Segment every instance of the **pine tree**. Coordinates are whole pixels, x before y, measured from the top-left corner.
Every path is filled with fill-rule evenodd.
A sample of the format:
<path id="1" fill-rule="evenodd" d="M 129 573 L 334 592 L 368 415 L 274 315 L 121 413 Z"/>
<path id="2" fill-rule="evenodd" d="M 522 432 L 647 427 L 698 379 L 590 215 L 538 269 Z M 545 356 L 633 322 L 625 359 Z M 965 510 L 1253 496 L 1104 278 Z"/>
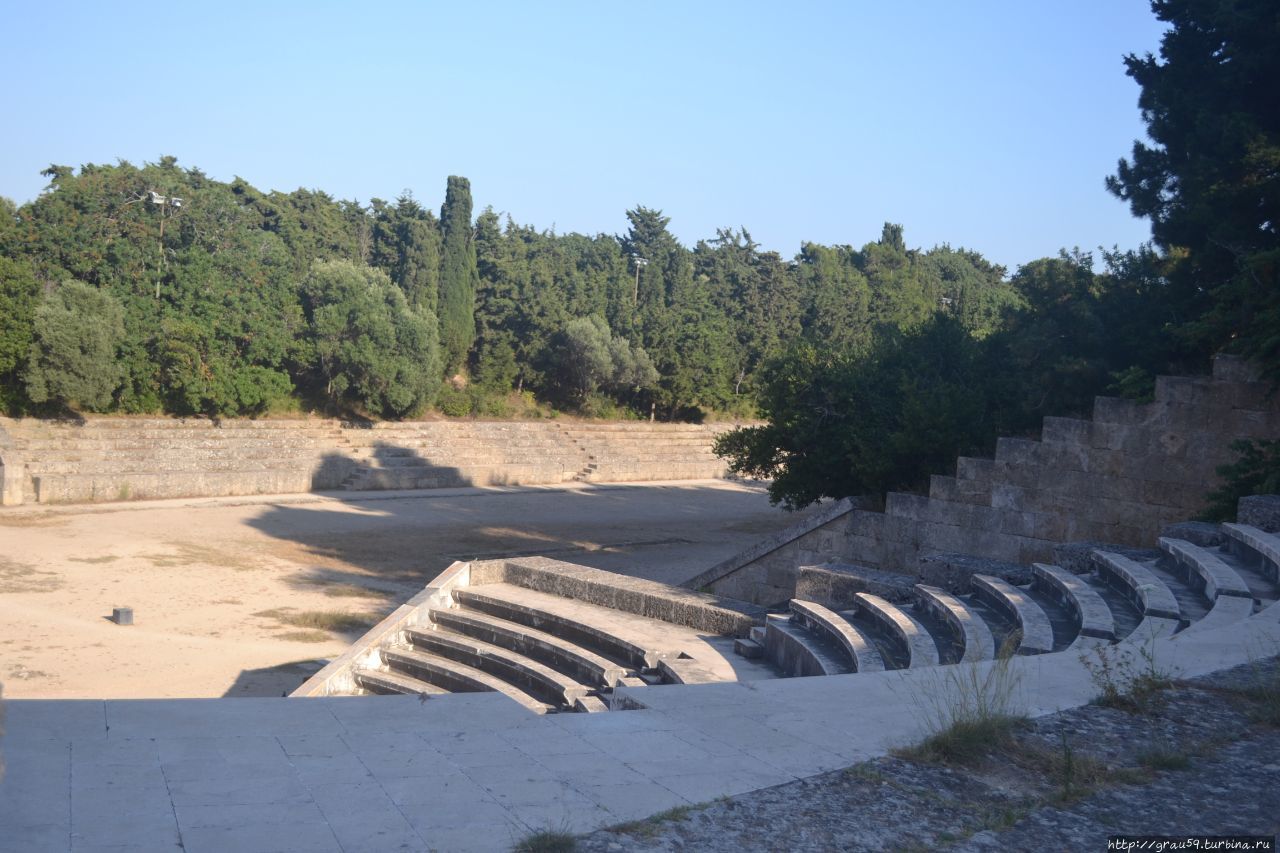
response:
<path id="1" fill-rule="evenodd" d="M 443 236 L 439 297 L 440 345 L 446 373 L 453 373 L 463 367 L 476 336 L 475 303 L 478 284 L 477 260 L 472 225 L 472 201 L 468 179 L 450 175 L 441 214 L 441 225 Z"/>

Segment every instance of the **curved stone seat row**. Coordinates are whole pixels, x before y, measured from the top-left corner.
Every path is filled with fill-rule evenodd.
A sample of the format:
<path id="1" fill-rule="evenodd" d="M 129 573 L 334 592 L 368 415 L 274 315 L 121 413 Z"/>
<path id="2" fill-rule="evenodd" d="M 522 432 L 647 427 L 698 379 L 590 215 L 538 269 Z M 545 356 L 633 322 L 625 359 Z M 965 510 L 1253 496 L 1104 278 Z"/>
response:
<path id="1" fill-rule="evenodd" d="M 1208 549 L 1170 538 L 1161 542 L 1167 566 L 1157 573 L 1155 565 L 1099 548 L 1089 552 L 1091 570 L 1081 575 L 1047 563 L 1033 563 L 1030 588 L 1019 587 L 999 577 L 977 574 L 971 577 L 973 593 L 961 597 L 924 583 L 914 585 L 914 608 L 933 617 L 928 625 L 904 606 L 867 593 L 856 593 L 854 610 L 840 613 L 816 601 L 792 599 L 790 619 L 771 617 L 766 630 L 765 652 L 789 675 L 831 675 L 897 666 L 930 666 L 939 663 L 938 650 L 953 642 L 961 651 L 948 659 L 963 661 L 991 659 L 996 655 L 998 627 L 980 612 L 980 602 L 1003 616 L 1013 628 L 1014 653 L 1043 654 L 1058 650 L 1076 652 L 1128 638 L 1141 642 L 1172 636 L 1182 630 L 1198 632 L 1251 616 L 1255 599 L 1239 592 L 1251 590 L 1272 602 L 1276 596 L 1273 568 L 1280 553 L 1280 536 L 1233 524 L 1227 532 L 1243 556 L 1235 559 L 1223 549 Z M 1202 589 L 1203 606 L 1181 606 L 1178 595 L 1196 597 L 1195 587 Z M 892 659 L 880 656 L 876 646 L 887 642 L 895 648 Z M 1179 567 L 1192 586 L 1181 586 L 1172 568 Z M 859 622 L 876 626 L 871 632 L 859 627 Z"/>
<path id="2" fill-rule="evenodd" d="M 1087 559 L 1069 562 L 1078 572 L 1047 563 L 1032 564 L 1029 582 L 1021 586 L 994 575 L 973 574 L 970 592 L 952 593 L 927 583 L 898 589 L 903 601 L 859 591 L 837 604 L 792 598 L 788 614 L 759 614 L 718 599 L 638 580 L 540 558 L 470 564 L 469 582 L 433 598 L 423 621 L 405 627 L 355 670 L 355 687 L 370 692 L 499 691 L 533 712 L 606 709 L 613 686 L 727 681 L 742 678 L 846 675 L 896 668 L 916 668 L 992 659 L 1003 645 L 1020 654 L 1078 653 L 1099 645 L 1190 635 L 1251 617 L 1257 605 L 1279 607 L 1280 593 L 1267 565 L 1279 553 L 1280 537 L 1252 529 L 1236 529 L 1226 546 L 1205 547 L 1166 537 L 1159 552 L 1118 554 L 1102 548 L 1081 549 Z M 718 653 L 732 637 L 741 659 L 733 664 Z M 1007 568 L 1009 578 L 1026 579 L 1026 573 Z"/>

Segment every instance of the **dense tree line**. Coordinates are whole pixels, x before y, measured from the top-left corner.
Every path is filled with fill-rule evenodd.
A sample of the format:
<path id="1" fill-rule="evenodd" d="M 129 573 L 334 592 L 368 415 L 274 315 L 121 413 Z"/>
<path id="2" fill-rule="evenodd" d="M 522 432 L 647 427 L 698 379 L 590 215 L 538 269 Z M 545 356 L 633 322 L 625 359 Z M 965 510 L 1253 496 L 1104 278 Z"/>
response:
<path id="1" fill-rule="evenodd" d="M 1022 297 L 1003 269 L 969 250 L 908 250 L 900 226 L 886 225 L 880 239 L 860 247 L 806 244 L 792 260 L 761 249 L 746 230 L 724 230 L 690 248 L 676 240 L 662 211 L 641 207 L 628 212 L 625 235 L 560 235 L 526 226 L 486 209 L 475 217 L 468 180 L 450 176 L 439 217 L 407 193 L 394 201 L 341 202 L 319 191 L 262 192 L 240 179 L 221 183 L 166 156 L 157 163 L 49 167 L 49 187 L 34 202 L 0 209 L 0 401 L 9 412 L 104 411 L 250 416 L 295 406 L 389 418 L 412 416 L 435 404 L 450 414 L 500 414 L 513 392 L 530 392 L 551 406 L 599 414 L 637 413 L 665 419 L 699 417 L 711 412 L 753 415 L 767 363 L 802 340 L 819 349 L 865 348 L 883 329 L 908 332 L 945 313 L 976 338 L 989 335 Z"/>

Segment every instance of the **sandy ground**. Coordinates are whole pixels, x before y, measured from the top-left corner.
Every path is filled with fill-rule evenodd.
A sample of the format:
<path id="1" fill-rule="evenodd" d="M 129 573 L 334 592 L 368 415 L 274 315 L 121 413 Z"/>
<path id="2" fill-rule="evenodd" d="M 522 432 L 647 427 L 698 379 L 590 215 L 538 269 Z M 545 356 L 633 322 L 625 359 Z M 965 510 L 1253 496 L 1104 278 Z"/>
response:
<path id="1" fill-rule="evenodd" d="M 6 698 L 122 698 L 266 696 L 287 693 L 455 559 L 539 554 L 677 584 L 751 544 L 755 539 L 796 521 L 798 516 L 771 507 L 759 486 L 718 481 L 635 485 L 451 490 L 162 501 L 58 508 L 24 507 L 0 509 L 0 676 Z M 120 626 L 109 620 L 114 607 L 133 607 L 134 626 Z"/>

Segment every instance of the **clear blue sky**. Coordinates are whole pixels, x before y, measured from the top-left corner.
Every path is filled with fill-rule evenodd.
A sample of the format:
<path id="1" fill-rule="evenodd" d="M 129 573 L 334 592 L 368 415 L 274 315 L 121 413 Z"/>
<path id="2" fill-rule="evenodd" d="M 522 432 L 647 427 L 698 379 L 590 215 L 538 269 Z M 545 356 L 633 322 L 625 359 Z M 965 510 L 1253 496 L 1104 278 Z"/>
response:
<path id="1" fill-rule="evenodd" d="M 477 209 L 490 205 L 524 223 L 564 232 L 622 233 L 627 209 L 640 204 L 664 210 L 676 235 L 689 246 L 721 227 L 745 226 L 759 243 L 790 258 L 805 240 L 860 245 L 878 237 L 884 220 L 903 223 L 908 246 L 966 245 L 1011 268 L 1064 247 L 1137 246 L 1150 232 L 1102 187 L 1104 178 L 1144 133 L 1136 104 L 1138 88 L 1123 72 L 1122 55 L 1157 50 L 1161 29 L 1144 0 L 917 2 L 466 3 L 186 2 L 110 4 L 0 0 L 3 134 L 0 143 L 0 193 L 22 203 L 41 192 L 47 165 L 154 161 L 166 153 L 223 181 L 238 175 L 262 189 L 317 188 L 343 199 L 394 198 L 407 187 L 427 206 L 439 208 L 447 174 L 469 176 Z"/>

